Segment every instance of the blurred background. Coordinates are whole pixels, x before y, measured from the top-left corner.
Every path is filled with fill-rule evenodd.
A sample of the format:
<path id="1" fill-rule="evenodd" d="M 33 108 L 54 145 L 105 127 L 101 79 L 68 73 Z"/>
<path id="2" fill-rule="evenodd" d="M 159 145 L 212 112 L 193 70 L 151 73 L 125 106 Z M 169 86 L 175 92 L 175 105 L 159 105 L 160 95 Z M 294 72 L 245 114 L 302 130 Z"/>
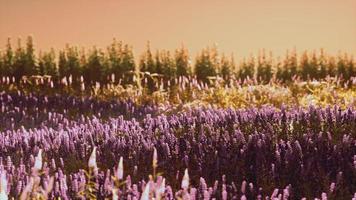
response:
<path id="1" fill-rule="evenodd" d="M 229 55 L 233 53 L 236 58 L 246 57 L 252 53 L 256 54 L 263 48 L 270 50 L 277 56 L 283 56 L 287 49 L 297 48 L 297 51 L 326 49 L 329 53 L 334 54 L 340 51 L 351 53 L 356 52 L 356 0 L 315 0 L 311 1 L 303 0 L 296 1 L 286 0 L 272 0 L 268 1 L 256 0 L 244 1 L 240 0 L 208 1 L 194 1 L 134 0 L 130 1 L 118 0 L 109 0 L 104 2 L 99 0 L 85 1 L 72 1 L 68 0 L 58 1 L 37 0 L 33 1 L 17 0 L 0 0 L 0 48 L 4 49 L 7 41 L 6 37 L 11 37 L 15 42 L 18 37 L 25 39 L 29 34 L 34 37 L 36 50 L 40 49 L 46 51 L 53 47 L 57 49 L 63 49 L 66 43 L 86 47 L 98 46 L 105 47 L 115 38 L 133 46 L 136 55 L 141 54 L 146 47 L 147 40 L 151 42 L 152 49 L 162 49 L 173 50 L 183 45 L 188 49 L 193 57 L 203 48 L 216 44 L 220 52 L 224 52 Z"/>

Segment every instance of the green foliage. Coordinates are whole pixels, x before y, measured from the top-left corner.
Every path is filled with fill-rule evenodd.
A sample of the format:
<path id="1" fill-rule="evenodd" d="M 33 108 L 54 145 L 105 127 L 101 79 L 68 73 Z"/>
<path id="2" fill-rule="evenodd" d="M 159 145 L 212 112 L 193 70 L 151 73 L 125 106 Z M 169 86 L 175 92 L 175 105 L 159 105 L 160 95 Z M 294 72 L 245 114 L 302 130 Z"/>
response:
<path id="1" fill-rule="evenodd" d="M 183 46 L 181 49 L 177 49 L 175 52 L 175 56 L 176 74 L 178 76 L 187 76 L 191 74 L 191 69 L 188 52 Z"/>
<path id="2" fill-rule="evenodd" d="M 13 73 L 12 75 L 16 78 L 17 82 L 22 76 L 26 75 L 25 72 L 26 58 L 27 60 L 26 51 L 22 48 L 21 43 L 21 39 L 18 39 L 18 46 L 15 52 L 15 55 L 12 67 L 13 71 Z"/>
<path id="3" fill-rule="evenodd" d="M 2 52 L 0 52 L 0 74 L 5 74 L 5 68 L 6 70 L 5 66 L 4 57 L 3 59 L 4 56 Z"/>
<path id="4" fill-rule="evenodd" d="M 162 72 L 166 80 L 168 80 L 172 79 L 176 77 L 178 72 L 176 69 L 177 64 L 176 66 L 174 62 L 174 61 L 171 56 L 169 51 L 163 51 L 161 54 L 161 60 L 162 68 Z"/>
<path id="5" fill-rule="evenodd" d="M 216 69 L 219 64 L 217 58 L 218 56 L 216 48 L 214 48 L 211 52 L 208 47 L 207 49 L 204 49 L 198 57 L 197 57 L 195 65 L 195 73 L 197 77 L 197 79 L 202 81 L 204 82 L 208 82 L 208 77 L 215 76 L 217 75 Z"/>
<path id="6" fill-rule="evenodd" d="M 2 57 L 3 62 L 3 66 L 2 71 L 1 70 L 3 76 L 11 76 L 13 74 L 14 68 L 13 70 L 14 58 L 14 53 L 12 49 L 11 40 L 12 39 L 8 38 L 6 46 L 6 48 L 5 52 Z"/>
<path id="7" fill-rule="evenodd" d="M 87 82 L 88 83 L 92 83 L 101 82 L 104 80 L 106 72 L 108 71 L 108 67 L 104 63 L 103 57 L 103 53 L 99 50 L 96 48 L 94 48 L 89 55 L 86 65 L 85 65 L 83 70 L 84 78 Z"/>
<path id="8" fill-rule="evenodd" d="M 351 76 L 352 77 L 356 76 L 356 72 L 355 63 L 354 63 L 352 58 L 350 59 L 347 54 L 343 55 L 344 56 L 339 55 L 339 56 L 337 64 L 336 73 L 338 76 L 342 77 L 347 80 L 349 80 Z"/>
<path id="9" fill-rule="evenodd" d="M 128 75 L 132 72 L 135 71 L 136 66 L 135 65 L 134 57 L 132 49 L 129 45 L 126 44 L 123 49 L 123 51 L 121 55 L 121 70 L 124 75 L 126 75 L 127 76 L 123 77 L 124 84 L 127 83 L 131 83 L 132 79 L 130 78 L 132 77 Z"/>
<path id="10" fill-rule="evenodd" d="M 53 77 L 57 77 L 58 76 L 58 72 L 55 60 L 55 53 L 53 49 L 49 52 L 46 52 L 42 54 L 40 53 L 38 61 L 38 69 L 37 71 L 39 75 L 49 75 Z"/>
<path id="11" fill-rule="evenodd" d="M 26 48 L 23 48 L 21 44 L 21 40 L 19 37 L 18 42 L 18 46 L 15 52 L 14 56 L 13 57 L 12 47 L 11 49 L 10 38 L 8 41 L 7 48 L 4 61 L 4 66 L 5 68 L 1 71 L 3 71 L 8 75 L 14 76 L 18 82 L 23 76 L 28 76 L 35 75 L 37 74 L 36 59 L 34 51 L 34 46 L 32 37 L 28 36 L 26 43 Z"/>
<path id="12" fill-rule="evenodd" d="M 146 50 L 140 57 L 137 67 L 132 48 L 121 41 L 114 40 L 110 46 L 104 51 L 98 48 L 93 47 L 87 53 L 83 50 L 79 51 L 77 47 L 67 45 L 65 49 L 59 50 L 57 56 L 54 49 L 36 55 L 32 37 L 28 37 L 24 48 L 19 38 L 17 48 L 12 47 L 10 37 L 7 41 L 5 49 L 0 52 L 0 77 L 6 76 L 15 77 L 18 83 L 24 76 L 29 77 L 33 75 L 49 75 L 55 78 L 71 77 L 73 84 L 79 83 L 80 77 L 84 77 L 87 84 L 92 85 L 98 82 L 105 84 L 109 82 L 125 84 L 135 84 L 144 85 L 151 92 L 157 89 L 161 81 L 174 80 L 178 77 L 194 76 L 205 83 L 210 83 L 212 77 L 219 75 L 228 83 L 233 79 L 258 81 L 262 83 L 267 83 L 274 79 L 287 83 L 299 78 L 303 80 L 321 80 L 329 77 L 339 76 L 341 82 L 351 84 L 350 79 L 356 76 L 356 70 L 354 58 L 346 54 L 340 54 L 335 57 L 327 55 L 322 48 L 319 53 L 315 52 L 311 53 L 305 52 L 298 57 L 295 49 L 287 52 L 285 58 L 274 60 L 270 54 L 267 58 L 264 51 L 257 57 L 251 56 L 236 66 L 232 57 L 228 60 L 224 55 L 220 57 L 216 47 L 203 49 L 196 58 L 192 68 L 188 52 L 184 47 L 175 50 L 173 55 L 170 51 L 159 50 L 152 54 L 149 42 Z M 139 72 L 143 73 L 138 80 L 134 78 Z"/>
<path id="13" fill-rule="evenodd" d="M 231 55 L 231 60 L 229 60 L 223 55 L 221 59 L 221 65 L 219 75 L 224 79 L 226 83 L 231 79 L 235 68 L 235 65 L 233 57 Z"/>
<path id="14" fill-rule="evenodd" d="M 146 51 L 144 55 L 142 55 L 140 63 L 140 69 L 142 72 L 146 72 L 155 73 L 156 71 L 156 65 L 150 48 L 150 44 L 148 42 Z"/>
<path id="15" fill-rule="evenodd" d="M 302 55 L 300 65 L 300 74 L 302 79 L 304 80 L 308 80 L 312 79 L 317 78 L 317 68 L 316 64 L 317 60 L 315 55 L 314 53 L 310 59 L 306 52 L 305 51 Z"/>
<path id="16" fill-rule="evenodd" d="M 59 59 L 58 64 L 59 74 L 60 78 L 66 77 L 68 74 L 69 69 L 68 68 L 67 63 L 67 59 L 64 51 L 59 51 Z"/>
<path id="17" fill-rule="evenodd" d="M 295 50 L 290 53 L 287 51 L 285 59 L 284 58 L 283 63 L 278 62 L 277 67 L 276 79 L 281 80 L 284 82 L 291 82 L 293 79 L 293 77 L 298 75 L 298 64 L 296 50 Z"/>
<path id="18" fill-rule="evenodd" d="M 116 83 L 121 79 L 122 80 L 124 84 L 131 83 L 132 79 L 129 73 L 135 70 L 135 64 L 132 49 L 129 45 L 123 45 L 122 41 L 118 42 L 115 39 L 112 44 L 107 49 L 107 57 L 103 58 L 103 62 L 107 64 L 107 70 L 105 73 L 105 77 L 111 76 L 116 77 L 112 80 L 115 84 Z"/>
<path id="19" fill-rule="evenodd" d="M 261 56 L 258 57 L 257 70 L 257 78 L 260 82 L 264 83 L 268 83 L 272 78 L 273 77 L 272 64 L 272 55 L 268 61 L 266 58 L 266 56 L 264 51 L 263 51 Z"/>
<path id="20" fill-rule="evenodd" d="M 30 35 L 27 39 L 26 46 L 25 60 L 24 73 L 26 75 L 35 75 L 37 74 L 36 67 L 36 60 L 34 50 L 33 38 Z"/>
<path id="21" fill-rule="evenodd" d="M 247 61 L 244 59 L 239 68 L 237 73 L 237 77 L 242 80 L 248 79 L 249 78 L 253 78 L 255 73 L 255 62 L 253 57 L 251 57 L 249 61 Z"/>
<path id="22" fill-rule="evenodd" d="M 66 76 L 72 76 L 73 82 L 76 83 L 77 83 L 79 79 L 82 74 L 82 66 L 80 66 L 80 62 L 78 49 L 75 47 L 71 47 L 68 45 L 67 44 L 66 51 L 66 68 L 68 71 L 66 72 Z"/>
<path id="23" fill-rule="evenodd" d="M 321 49 L 320 54 L 320 56 L 317 62 L 318 68 L 318 78 L 319 78 L 323 79 L 327 77 L 328 73 L 327 64 L 327 59 L 325 55 L 324 56 L 324 51 L 325 50 Z"/>

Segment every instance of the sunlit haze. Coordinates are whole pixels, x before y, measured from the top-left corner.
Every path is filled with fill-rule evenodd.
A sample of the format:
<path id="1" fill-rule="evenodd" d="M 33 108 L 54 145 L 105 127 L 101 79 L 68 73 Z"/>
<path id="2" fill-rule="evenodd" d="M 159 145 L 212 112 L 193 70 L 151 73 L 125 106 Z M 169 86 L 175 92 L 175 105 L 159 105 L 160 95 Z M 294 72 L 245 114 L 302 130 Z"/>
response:
<path id="1" fill-rule="evenodd" d="M 296 1 L 286 0 L 244 0 L 204 1 L 182 0 L 176 1 L 154 0 L 120 0 L 102 1 L 98 0 L 84 1 L 75 1 L 63 0 L 59 1 L 37 0 L 30 1 L 8 0 L 0 0 L 0 45 L 3 50 L 5 46 L 7 37 L 13 38 L 15 44 L 18 37 L 24 38 L 30 34 L 34 37 L 36 49 L 47 50 L 52 47 L 57 48 L 63 48 L 66 43 L 87 47 L 95 46 L 104 47 L 110 44 L 114 37 L 133 46 L 136 55 L 141 53 L 149 40 L 153 49 L 165 49 L 172 50 L 184 44 L 193 55 L 206 46 L 217 44 L 219 51 L 228 54 L 232 53 L 238 58 L 257 53 L 261 49 L 271 50 L 274 54 L 283 55 L 286 50 L 296 47 L 297 50 L 312 50 L 323 48 L 332 55 L 341 51 L 351 53 L 356 52 L 356 0 L 300 0 Z"/>

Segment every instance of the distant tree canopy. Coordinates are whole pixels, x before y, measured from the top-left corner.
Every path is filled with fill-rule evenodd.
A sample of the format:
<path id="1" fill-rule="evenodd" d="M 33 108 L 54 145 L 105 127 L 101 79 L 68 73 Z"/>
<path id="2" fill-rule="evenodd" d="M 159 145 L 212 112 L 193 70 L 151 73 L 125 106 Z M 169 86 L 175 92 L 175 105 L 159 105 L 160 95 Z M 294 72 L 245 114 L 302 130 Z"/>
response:
<path id="1" fill-rule="evenodd" d="M 0 76 L 14 77 L 18 82 L 23 76 L 40 75 L 50 75 L 55 79 L 70 78 L 76 84 L 83 77 L 87 84 L 104 83 L 110 82 L 128 84 L 135 83 L 134 75 L 141 72 L 141 81 L 153 90 L 156 86 L 157 81 L 168 80 L 173 80 L 181 76 L 196 76 L 198 80 L 209 83 L 209 77 L 220 76 L 227 84 L 229 80 L 236 79 L 244 80 L 248 78 L 267 83 L 272 79 L 277 79 L 283 82 L 293 81 L 293 77 L 299 77 L 304 80 L 321 79 L 331 76 L 338 76 L 346 80 L 356 76 L 355 62 L 352 56 L 345 54 L 340 54 L 336 57 L 327 55 L 322 48 L 319 52 L 303 52 L 299 58 L 295 50 L 287 52 L 284 58 L 274 59 L 271 53 L 267 56 L 264 50 L 256 57 L 252 56 L 236 65 L 233 57 L 228 58 L 224 54 L 220 55 L 216 47 L 203 49 L 192 63 L 188 51 L 183 47 L 176 49 L 174 53 L 164 50 L 152 51 L 149 42 L 145 51 L 138 60 L 137 66 L 132 47 L 114 39 L 112 43 L 105 50 L 94 47 L 88 50 L 68 45 L 63 49 L 56 52 L 54 49 L 36 54 L 33 38 L 28 36 L 24 46 L 19 38 L 17 42 L 17 46 L 13 46 L 10 38 L 8 39 L 4 50 L 0 50 Z"/>

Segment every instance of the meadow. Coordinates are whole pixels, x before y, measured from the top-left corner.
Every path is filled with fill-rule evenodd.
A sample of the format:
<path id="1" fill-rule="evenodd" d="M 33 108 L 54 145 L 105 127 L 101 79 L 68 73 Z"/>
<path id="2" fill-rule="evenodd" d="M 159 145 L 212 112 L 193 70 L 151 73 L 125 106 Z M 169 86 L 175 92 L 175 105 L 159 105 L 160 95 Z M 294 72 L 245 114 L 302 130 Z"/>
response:
<path id="1" fill-rule="evenodd" d="M 258 56 L 245 59 L 238 63 L 232 58 L 219 53 L 216 48 L 205 48 L 193 61 L 185 47 L 172 52 L 163 50 L 152 53 L 150 46 L 136 61 L 131 46 L 115 40 L 105 49 L 94 48 L 87 50 L 68 45 L 64 50 L 36 53 L 30 36 L 23 48 L 19 40 L 17 48 L 13 47 L 9 38 L 6 50 L 0 51 L 0 199 L 192 199 L 338 199 L 356 199 L 356 66 L 352 56 L 341 53 L 337 56 L 328 55 L 322 49 L 318 52 L 306 52 L 298 56 L 295 50 L 288 52 L 284 59 L 276 59 L 263 51 Z"/>

